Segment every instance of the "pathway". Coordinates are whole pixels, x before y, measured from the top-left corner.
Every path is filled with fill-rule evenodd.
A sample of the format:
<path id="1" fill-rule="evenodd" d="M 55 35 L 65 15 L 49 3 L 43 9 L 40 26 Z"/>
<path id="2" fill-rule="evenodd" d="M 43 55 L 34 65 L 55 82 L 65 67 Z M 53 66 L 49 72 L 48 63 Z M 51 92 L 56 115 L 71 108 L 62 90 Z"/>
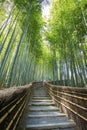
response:
<path id="1" fill-rule="evenodd" d="M 54 103 L 50 98 L 46 92 L 45 87 L 33 87 L 33 89 L 31 99 L 26 109 L 22 119 L 21 120 L 18 127 L 18 130 L 75 130 L 75 123 L 67 118 L 65 114 L 61 113 L 58 108 L 59 107 L 56 107 Z"/>

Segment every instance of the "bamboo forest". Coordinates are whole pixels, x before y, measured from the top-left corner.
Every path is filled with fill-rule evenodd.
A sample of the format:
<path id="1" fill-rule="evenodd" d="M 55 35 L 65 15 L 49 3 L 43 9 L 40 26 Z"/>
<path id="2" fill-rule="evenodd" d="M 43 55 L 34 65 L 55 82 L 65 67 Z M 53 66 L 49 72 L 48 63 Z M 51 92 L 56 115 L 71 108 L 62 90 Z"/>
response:
<path id="1" fill-rule="evenodd" d="M 87 130 L 87 0 L 0 0 L 0 130 Z"/>
<path id="2" fill-rule="evenodd" d="M 77 87 L 75 86 L 82 87 L 87 87 L 87 0 L 0 0 L 0 86 L 1 88 L 5 87 L 9 87 L 23 85 L 36 81 L 54 81 L 54 84 L 58 84 L 63 85 Z M 48 10 L 50 13 L 46 14 Z"/>

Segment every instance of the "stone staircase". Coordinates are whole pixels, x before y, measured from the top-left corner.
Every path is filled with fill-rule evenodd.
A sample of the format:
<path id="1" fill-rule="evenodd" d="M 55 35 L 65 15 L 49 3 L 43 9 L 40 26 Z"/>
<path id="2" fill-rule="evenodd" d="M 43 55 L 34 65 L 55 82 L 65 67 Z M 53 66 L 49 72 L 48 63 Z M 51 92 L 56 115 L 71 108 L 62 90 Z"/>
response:
<path id="1" fill-rule="evenodd" d="M 22 118 L 17 129 L 18 130 L 76 130 L 75 127 L 76 126 L 74 122 L 70 120 L 69 121 L 65 114 L 61 113 L 57 107 L 56 107 L 54 103 L 50 98 L 46 92 L 45 87 L 34 87 L 33 90 L 31 99 Z"/>

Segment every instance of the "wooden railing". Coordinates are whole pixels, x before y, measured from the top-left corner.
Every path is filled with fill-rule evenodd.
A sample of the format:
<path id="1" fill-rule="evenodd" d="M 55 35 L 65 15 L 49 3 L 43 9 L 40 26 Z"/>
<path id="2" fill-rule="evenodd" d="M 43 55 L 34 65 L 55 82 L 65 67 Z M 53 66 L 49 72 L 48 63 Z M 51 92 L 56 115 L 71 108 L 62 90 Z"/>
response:
<path id="1" fill-rule="evenodd" d="M 76 122 L 77 128 L 76 130 L 87 130 L 87 88 L 80 88 L 70 87 L 58 86 L 52 85 L 48 83 L 45 83 L 45 84 L 47 88 L 47 90 L 49 94 L 52 98 L 56 104 L 60 109 L 62 111 L 68 116 L 68 118 L 72 119 Z"/>
<path id="2" fill-rule="evenodd" d="M 21 117 L 24 110 L 24 108 L 25 108 L 30 96 L 31 92 L 31 88 L 32 84 L 29 84 L 29 85 L 18 87 L 13 87 L 8 89 L 0 90 L 0 130 L 15 130 Z"/>

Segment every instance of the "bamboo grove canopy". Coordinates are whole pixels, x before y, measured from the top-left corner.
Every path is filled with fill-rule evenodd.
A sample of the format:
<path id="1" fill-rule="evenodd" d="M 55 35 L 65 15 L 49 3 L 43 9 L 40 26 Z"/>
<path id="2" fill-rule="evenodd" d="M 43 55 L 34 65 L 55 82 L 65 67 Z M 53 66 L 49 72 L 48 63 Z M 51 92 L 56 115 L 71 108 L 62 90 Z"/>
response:
<path id="1" fill-rule="evenodd" d="M 72 86 L 87 87 L 87 0 L 0 0 L 0 87 L 10 87 L 16 85 L 22 85 L 30 83 L 30 82 L 47 80 L 45 81 L 55 81 L 54 83 L 62 85 Z M 50 15 L 48 19 L 43 18 L 42 13 L 42 3 L 45 1 L 50 7 Z"/>

